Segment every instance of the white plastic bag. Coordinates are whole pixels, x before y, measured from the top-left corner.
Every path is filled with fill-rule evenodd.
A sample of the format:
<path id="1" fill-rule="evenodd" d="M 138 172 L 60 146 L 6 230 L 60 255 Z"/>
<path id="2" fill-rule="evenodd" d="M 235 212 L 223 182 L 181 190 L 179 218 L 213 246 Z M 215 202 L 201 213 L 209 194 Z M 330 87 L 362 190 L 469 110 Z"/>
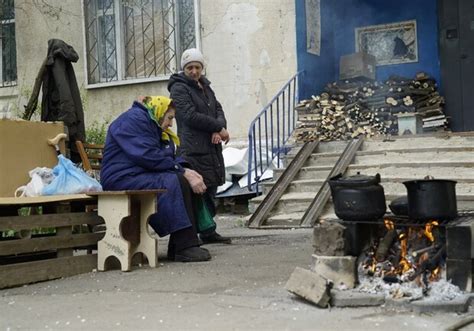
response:
<path id="1" fill-rule="evenodd" d="M 231 147 L 227 147 L 222 152 L 224 160 L 226 175 L 245 175 L 248 171 L 248 148 L 240 149 L 235 148 Z"/>
<path id="2" fill-rule="evenodd" d="M 50 183 L 54 178 L 52 169 L 45 167 L 38 167 L 28 172 L 31 179 L 29 183 L 16 189 L 15 193 L 15 197 L 34 197 L 42 195 L 42 191 L 44 187 Z"/>

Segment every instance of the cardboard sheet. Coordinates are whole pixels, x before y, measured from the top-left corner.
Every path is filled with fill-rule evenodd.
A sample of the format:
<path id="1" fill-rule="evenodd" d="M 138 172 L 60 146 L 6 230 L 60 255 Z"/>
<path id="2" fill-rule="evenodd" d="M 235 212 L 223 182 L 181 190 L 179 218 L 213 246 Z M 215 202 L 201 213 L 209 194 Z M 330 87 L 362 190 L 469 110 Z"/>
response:
<path id="1" fill-rule="evenodd" d="M 64 132 L 64 126 L 62 122 L 37 122 L 18 120 L 0 119 L 0 197 L 14 197 L 14 191 L 20 186 L 27 184 L 30 180 L 28 172 L 36 167 L 46 167 L 53 168 L 57 163 L 57 155 L 54 148 L 47 143 L 47 140 L 53 138 L 58 134 Z M 63 140 L 60 145 L 63 155 L 65 150 L 65 145 Z"/>

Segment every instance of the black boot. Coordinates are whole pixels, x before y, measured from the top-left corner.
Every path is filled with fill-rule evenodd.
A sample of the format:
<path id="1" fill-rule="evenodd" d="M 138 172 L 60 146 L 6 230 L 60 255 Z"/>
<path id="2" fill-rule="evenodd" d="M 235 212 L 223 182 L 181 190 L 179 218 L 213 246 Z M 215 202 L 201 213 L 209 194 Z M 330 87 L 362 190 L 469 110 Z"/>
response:
<path id="1" fill-rule="evenodd" d="M 167 255 L 167 259 L 170 261 L 174 261 L 175 257 L 175 250 L 174 246 L 170 241 L 168 245 Z"/>
<path id="2" fill-rule="evenodd" d="M 179 262 L 197 262 L 208 261 L 212 258 L 208 250 L 195 246 L 193 247 L 189 247 L 175 253 L 174 257 L 174 261 Z"/>
<path id="3" fill-rule="evenodd" d="M 224 237 L 214 231 L 215 232 L 213 232 L 209 234 L 200 234 L 200 238 L 203 244 L 231 244 L 232 240 L 228 237 Z"/>

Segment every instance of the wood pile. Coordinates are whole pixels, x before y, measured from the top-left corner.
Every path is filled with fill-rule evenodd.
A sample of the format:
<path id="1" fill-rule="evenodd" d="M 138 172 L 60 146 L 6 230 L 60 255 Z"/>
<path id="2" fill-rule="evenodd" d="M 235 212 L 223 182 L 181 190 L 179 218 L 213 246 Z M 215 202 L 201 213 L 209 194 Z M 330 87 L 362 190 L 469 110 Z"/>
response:
<path id="1" fill-rule="evenodd" d="M 414 79 L 392 76 L 384 83 L 373 81 L 347 81 L 327 84 L 323 93 L 308 100 L 301 101 L 296 108 L 298 115 L 298 125 L 295 132 L 297 141 L 305 142 L 317 139 L 322 141 L 339 140 L 346 140 L 361 135 L 368 136 L 392 134 L 398 134 L 397 113 L 419 113 L 423 120 L 423 131 L 445 129 L 448 123 L 443 111 L 444 98 L 437 92 L 435 80 L 424 73 L 418 73 Z"/>

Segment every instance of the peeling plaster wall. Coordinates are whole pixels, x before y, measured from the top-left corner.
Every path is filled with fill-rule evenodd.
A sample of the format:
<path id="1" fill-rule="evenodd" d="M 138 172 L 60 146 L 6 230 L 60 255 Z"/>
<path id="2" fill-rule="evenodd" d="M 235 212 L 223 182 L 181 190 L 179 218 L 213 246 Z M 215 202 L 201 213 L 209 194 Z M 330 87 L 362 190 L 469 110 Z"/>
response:
<path id="1" fill-rule="evenodd" d="M 218 99 L 223 105 L 228 121 L 228 125 L 233 141 L 239 140 L 245 143 L 250 122 L 290 77 L 296 73 L 296 42 L 295 5 L 293 0 L 273 1 L 256 0 L 250 1 L 227 1 L 201 0 L 201 33 L 202 49 L 207 63 L 206 72 Z M 86 124 L 113 119 L 128 108 L 137 95 L 152 94 L 168 94 L 166 81 L 91 89 L 85 89 L 85 71 L 83 23 L 81 0 L 49 0 L 33 2 L 28 0 L 16 0 L 16 24 L 18 79 L 18 87 L 0 89 L 0 108 L 6 103 L 14 106 L 13 116 L 22 113 L 34 84 L 34 80 L 47 51 L 47 40 L 54 38 L 62 39 L 73 46 L 80 56 L 79 62 L 73 65 L 84 100 Z"/>
<path id="2" fill-rule="evenodd" d="M 206 73 L 211 82 L 217 97 L 222 104 L 227 117 L 229 129 L 232 136 L 242 139 L 246 139 L 248 128 L 255 115 L 259 112 L 290 77 L 296 73 L 296 48 L 295 5 L 293 0 L 275 1 L 223 1 L 201 0 L 202 50 L 207 62 Z"/>
<path id="3" fill-rule="evenodd" d="M 0 109 L 7 104 L 13 116 L 17 116 L 22 113 L 33 88 L 35 79 L 42 63 L 47 53 L 47 41 L 52 38 L 62 39 L 74 47 L 79 54 L 80 58 L 78 63 L 74 65 L 79 85 L 84 81 L 83 68 L 83 43 L 81 2 L 76 0 L 51 0 L 45 1 L 15 0 L 15 15 L 17 58 L 17 86 L 4 88 L 0 88 Z M 39 118 L 39 109 L 35 117 Z"/>

